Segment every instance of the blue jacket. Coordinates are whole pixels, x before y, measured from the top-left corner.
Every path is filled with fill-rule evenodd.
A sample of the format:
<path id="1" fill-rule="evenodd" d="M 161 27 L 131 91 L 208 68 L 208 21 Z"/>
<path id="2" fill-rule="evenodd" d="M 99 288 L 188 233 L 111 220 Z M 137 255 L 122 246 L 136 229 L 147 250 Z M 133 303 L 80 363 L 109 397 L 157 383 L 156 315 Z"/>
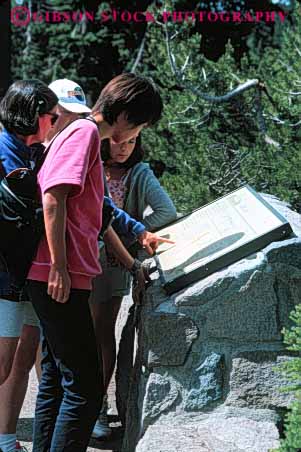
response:
<path id="1" fill-rule="evenodd" d="M 4 128 L 0 136 L 0 160 L 5 174 L 7 174 L 15 169 L 24 167 L 28 168 L 32 168 L 31 153 L 31 148 L 26 145 L 14 135 L 10 133 Z"/>
<path id="2" fill-rule="evenodd" d="M 127 244 L 132 243 L 137 240 L 137 236 L 145 231 L 146 229 L 144 225 L 133 218 L 124 211 L 116 206 L 111 198 L 107 196 L 104 197 L 104 202 L 111 206 L 114 210 L 114 220 L 112 224 L 117 234 L 125 237 Z"/>
<path id="3" fill-rule="evenodd" d="M 129 246 L 137 240 L 137 236 L 147 229 L 150 231 L 161 227 L 177 218 L 176 210 L 171 200 L 160 184 L 147 164 L 141 162 L 135 165 L 129 172 L 125 180 L 128 190 L 124 207 L 125 211 L 116 207 L 112 200 L 108 195 L 108 189 L 105 180 L 105 197 L 104 202 L 110 204 L 114 209 L 115 220 L 113 221 L 112 225 L 117 234 L 121 237 L 125 246 Z M 145 212 L 149 206 L 151 210 L 145 216 Z M 134 217 L 139 218 L 140 222 L 134 219 Z"/>
<path id="4" fill-rule="evenodd" d="M 12 171 L 18 168 L 32 168 L 31 153 L 31 149 L 27 146 L 13 134 L 10 133 L 4 128 L 0 135 L 0 161 L 1 165 L 0 180 L 2 178 Z M 2 259 L 0 273 L 0 297 L 6 298 L 12 295 L 11 273 L 8 273 L 6 269 L 6 263 L 3 267 L 3 262 L 6 262 L 2 255 Z M 18 260 L 17 262 L 21 269 L 22 267 L 23 259 L 20 263 L 20 253 L 17 256 Z M 20 295 L 16 295 L 18 299 Z"/>
<path id="5" fill-rule="evenodd" d="M 148 164 L 141 162 L 135 165 L 128 173 L 124 181 L 127 188 L 127 192 L 124 209 L 128 214 L 137 219 L 150 231 L 158 229 L 173 221 L 177 218 L 177 214 L 176 209 L 172 201 L 161 185 Z"/>

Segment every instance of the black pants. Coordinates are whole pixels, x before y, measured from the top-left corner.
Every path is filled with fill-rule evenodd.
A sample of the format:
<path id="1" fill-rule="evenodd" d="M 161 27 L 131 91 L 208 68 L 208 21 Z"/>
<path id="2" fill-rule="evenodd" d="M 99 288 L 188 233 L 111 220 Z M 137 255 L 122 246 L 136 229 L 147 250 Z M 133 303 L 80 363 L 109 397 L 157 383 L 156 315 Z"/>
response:
<path id="1" fill-rule="evenodd" d="M 42 375 L 36 405 L 33 440 L 33 452 L 82 452 L 86 451 L 90 436 L 101 407 L 103 391 L 101 374 L 97 352 L 96 341 L 88 303 L 90 291 L 84 290 L 72 289 L 68 302 L 63 304 L 55 301 L 47 295 L 47 284 L 35 281 L 29 281 L 28 289 L 33 305 L 40 320 L 43 332 L 42 361 Z"/>

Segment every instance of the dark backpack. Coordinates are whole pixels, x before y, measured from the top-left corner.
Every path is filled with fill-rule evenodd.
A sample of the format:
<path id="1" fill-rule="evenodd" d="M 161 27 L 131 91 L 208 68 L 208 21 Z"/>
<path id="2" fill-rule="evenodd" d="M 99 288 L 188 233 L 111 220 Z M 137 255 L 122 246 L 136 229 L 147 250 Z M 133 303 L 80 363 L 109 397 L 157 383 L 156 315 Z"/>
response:
<path id="1" fill-rule="evenodd" d="M 0 170 L 2 179 L 0 183 L 0 298 L 15 301 L 20 301 L 28 272 L 37 251 L 37 247 L 44 232 L 44 224 L 42 207 L 38 197 L 37 174 L 44 160 L 44 156 L 34 170 L 26 168 L 17 169 L 7 175 L 6 176 L 1 164 Z"/>
<path id="2" fill-rule="evenodd" d="M 45 147 L 42 145 L 37 145 L 32 148 L 33 154 L 36 153 L 35 164 L 35 169 L 23 168 L 19 168 L 6 175 L 0 160 L 0 273 L 0 298 L 15 301 L 19 301 L 27 298 L 24 294 L 24 289 L 28 273 L 38 248 L 39 243 L 44 233 L 44 221 L 43 210 L 38 193 L 37 175 L 41 167 L 52 144 L 64 129 L 70 125 L 69 124 L 52 139 L 45 152 Z"/>

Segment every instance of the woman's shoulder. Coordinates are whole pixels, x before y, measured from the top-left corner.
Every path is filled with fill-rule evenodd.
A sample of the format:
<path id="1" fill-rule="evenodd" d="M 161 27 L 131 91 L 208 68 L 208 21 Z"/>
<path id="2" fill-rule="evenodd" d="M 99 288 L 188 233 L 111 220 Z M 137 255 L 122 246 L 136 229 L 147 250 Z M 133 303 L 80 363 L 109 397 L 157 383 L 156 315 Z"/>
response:
<path id="1" fill-rule="evenodd" d="M 77 130 L 83 130 L 87 132 L 88 133 L 98 133 L 98 129 L 96 124 L 92 121 L 88 119 L 80 118 L 78 118 L 73 121 L 62 130 L 62 134 L 64 131 L 67 135 L 68 134 L 72 133 Z"/>
<path id="2" fill-rule="evenodd" d="M 131 176 L 133 177 L 133 176 L 137 177 L 138 175 L 142 175 L 146 177 L 155 177 L 153 172 L 150 167 L 148 163 L 143 162 L 139 162 L 133 166 L 130 172 Z"/>
<path id="3" fill-rule="evenodd" d="M 99 131 L 95 122 L 87 118 L 79 118 L 72 122 L 70 125 L 71 128 L 80 128 L 80 129 L 85 128 L 83 129 L 94 131 Z"/>
<path id="4" fill-rule="evenodd" d="M 77 119 L 72 122 L 56 136 L 54 141 L 58 143 L 64 141 L 68 138 L 72 136 L 76 137 L 77 135 L 81 139 L 98 139 L 99 141 L 99 136 L 98 129 L 95 123 L 89 120 L 85 119 Z"/>

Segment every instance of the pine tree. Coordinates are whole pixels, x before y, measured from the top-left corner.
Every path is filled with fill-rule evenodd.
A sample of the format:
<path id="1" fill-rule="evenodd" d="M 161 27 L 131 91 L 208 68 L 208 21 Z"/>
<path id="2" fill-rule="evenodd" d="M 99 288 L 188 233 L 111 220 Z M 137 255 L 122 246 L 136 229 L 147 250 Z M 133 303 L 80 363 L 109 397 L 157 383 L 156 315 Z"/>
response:
<path id="1" fill-rule="evenodd" d="M 286 329 L 283 331 L 284 335 L 284 341 L 287 346 L 287 349 L 295 352 L 299 355 L 285 363 L 281 366 L 282 371 L 291 385 L 287 388 L 285 390 L 293 391 L 296 399 L 292 404 L 285 420 L 285 438 L 281 442 L 278 452 L 297 452 L 301 450 L 301 305 L 297 305 L 291 314 L 290 317 L 294 324 L 291 329 Z"/>
<path id="2" fill-rule="evenodd" d="M 222 25 L 220 31 L 231 40 L 223 44 L 223 49 L 217 61 L 207 58 L 203 48 L 204 32 L 193 24 L 167 24 L 171 40 L 171 45 L 177 67 L 184 70 L 184 82 L 179 82 L 172 72 L 166 45 L 165 28 L 154 22 L 146 24 L 111 22 L 104 25 L 96 22 L 44 24 L 32 23 L 25 29 L 13 27 L 13 68 L 14 78 L 39 78 L 48 83 L 57 78 L 67 77 L 80 83 L 88 94 L 90 105 L 96 99 L 102 86 L 113 76 L 125 70 L 132 70 L 152 77 L 161 91 L 165 107 L 163 119 L 154 129 L 148 129 L 142 134 L 148 160 L 162 161 L 168 168 L 162 178 L 162 182 L 174 200 L 179 211 L 188 212 L 236 188 L 244 183 L 248 183 L 258 190 L 272 193 L 291 203 L 295 209 L 300 209 L 301 173 L 300 143 L 301 139 L 300 100 L 301 23 L 300 12 L 296 9 L 295 14 L 283 24 L 278 24 L 271 30 L 262 25 L 246 32 L 239 45 Z M 62 0 L 49 0 L 43 8 L 38 0 L 31 0 L 31 6 L 36 12 L 40 9 L 94 11 L 98 19 L 102 11 L 109 9 L 111 4 L 92 0 L 67 0 L 62 7 Z M 252 88 L 224 103 L 212 103 L 197 95 L 187 88 L 187 83 L 206 94 L 219 96 L 251 79 L 258 79 L 265 86 L 260 90 Z M 116 9 L 144 10 L 151 4 L 148 9 L 157 16 L 161 1 L 134 0 L 130 5 L 121 0 L 113 0 Z M 175 0 L 170 7 L 186 10 L 193 9 L 196 4 L 195 0 Z"/>
<path id="3" fill-rule="evenodd" d="M 224 55 L 216 63 L 206 59 L 199 51 L 200 35 L 191 33 L 189 26 L 169 24 L 173 57 L 178 68 L 186 67 L 183 83 L 179 82 L 172 72 L 167 53 L 164 28 L 153 24 L 149 27 L 144 54 L 139 69 L 152 76 L 160 87 L 164 99 L 165 111 L 164 118 L 157 127 L 144 133 L 149 156 L 154 159 L 160 159 L 169 166 L 176 166 L 176 174 L 163 176 L 163 180 L 180 211 L 187 212 L 247 182 L 260 191 L 269 192 L 291 203 L 296 209 L 300 209 L 301 173 L 301 159 L 300 148 L 301 126 L 300 116 L 301 110 L 299 89 L 300 79 L 299 70 L 301 59 L 300 11 L 296 11 L 292 25 L 284 24 L 281 35 L 281 46 L 258 48 L 250 35 L 248 53 L 237 63 L 232 45 L 228 44 Z M 207 94 L 219 96 L 250 79 L 259 79 L 264 86 L 260 92 L 262 112 L 258 111 L 258 91 L 251 89 L 225 103 L 214 104 L 193 93 L 186 85 L 190 85 Z"/>

